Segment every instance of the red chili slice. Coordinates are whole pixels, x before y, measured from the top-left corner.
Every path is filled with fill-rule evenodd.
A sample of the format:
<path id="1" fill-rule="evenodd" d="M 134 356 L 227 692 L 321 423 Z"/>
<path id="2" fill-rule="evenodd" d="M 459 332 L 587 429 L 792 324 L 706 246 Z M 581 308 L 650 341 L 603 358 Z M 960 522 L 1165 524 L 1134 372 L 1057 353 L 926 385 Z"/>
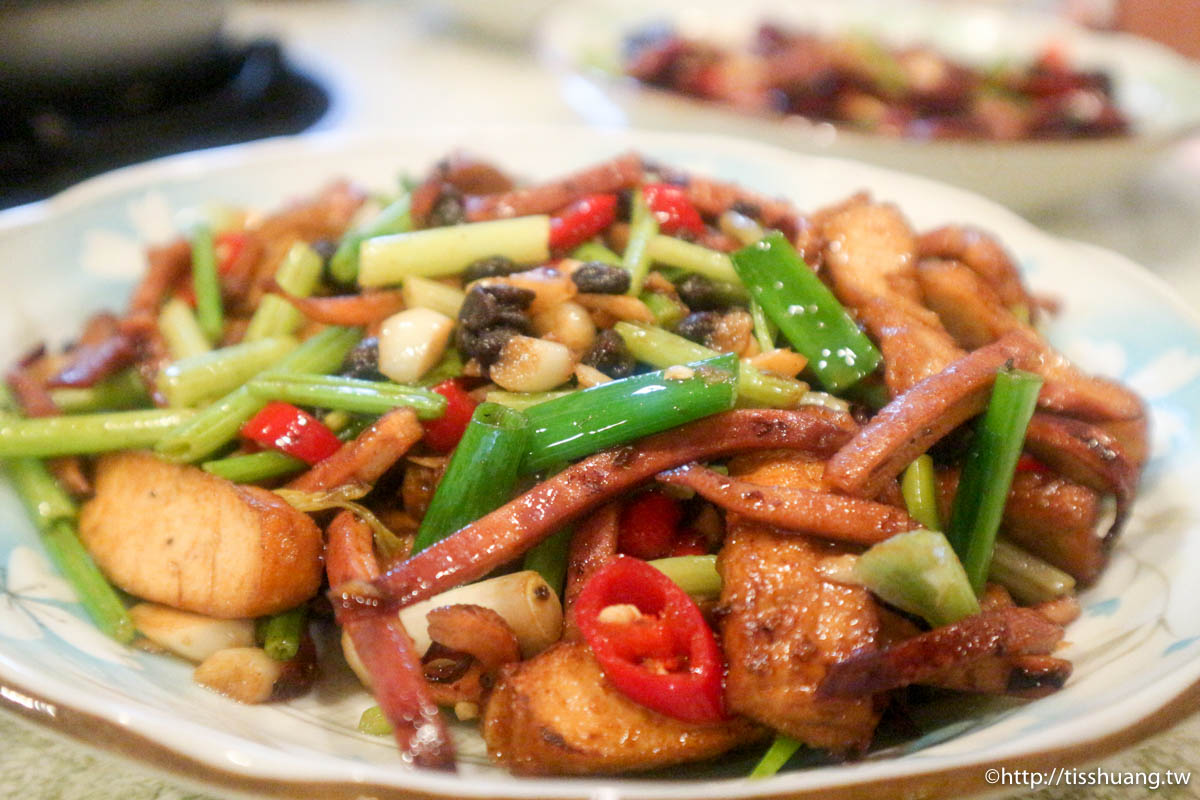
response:
<path id="1" fill-rule="evenodd" d="M 551 226 L 549 242 L 552 252 L 561 253 L 571 250 L 605 230 L 615 221 L 618 201 L 616 194 L 595 194 L 580 199 L 571 204 L 560 214 L 551 218 Z"/>
<path id="2" fill-rule="evenodd" d="M 686 192 L 681 187 L 670 184 L 657 183 L 644 185 L 642 191 L 646 204 L 657 219 L 660 232 L 670 235 L 683 231 L 699 236 L 705 232 L 705 225 L 699 213 L 688 198 Z"/>
<path id="3" fill-rule="evenodd" d="M 709 552 L 710 546 L 706 537 L 697 531 L 687 528 L 678 535 L 669 554 L 670 556 L 703 555 Z"/>
<path id="4" fill-rule="evenodd" d="M 677 530 L 683 516 L 679 502 L 659 491 L 652 490 L 640 494 L 622 510 L 618 538 L 618 551 L 644 560 L 652 560 L 670 555 L 676 542 Z"/>
<path id="5" fill-rule="evenodd" d="M 248 237 L 244 231 L 226 231 L 217 236 L 214 243 L 214 249 L 217 260 L 218 273 L 223 275 L 229 273 L 246 245 Z"/>
<path id="6" fill-rule="evenodd" d="M 716 722 L 726 718 L 723 694 L 724 661 L 715 637 L 694 601 L 663 573 L 643 561 L 626 556 L 616 556 L 587 582 L 577 599 L 574 612 L 577 625 L 612 685 L 631 700 L 665 715 L 688 722 Z M 604 609 L 622 605 L 634 605 L 642 616 L 631 621 L 605 620 Z"/>
<path id="7" fill-rule="evenodd" d="M 424 441 L 431 448 L 442 453 L 448 453 L 453 450 L 461 439 L 477 405 L 475 401 L 464 389 L 458 380 L 450 379 L 433 386 L 432 390 L 446 398 L 447 406 L 442 417 L 425 423 Z"/>
<path id="8" fill-rule="evenodd" d="M 243 436 L 265 447 L 277 450 L 302 460 L 311 465 L 328 457 L 339 450 L 342 443 L 327 426 L 311 415 L 288 403 L 276 401 L 269 403 L 242 427 L 241 432 Z"/>

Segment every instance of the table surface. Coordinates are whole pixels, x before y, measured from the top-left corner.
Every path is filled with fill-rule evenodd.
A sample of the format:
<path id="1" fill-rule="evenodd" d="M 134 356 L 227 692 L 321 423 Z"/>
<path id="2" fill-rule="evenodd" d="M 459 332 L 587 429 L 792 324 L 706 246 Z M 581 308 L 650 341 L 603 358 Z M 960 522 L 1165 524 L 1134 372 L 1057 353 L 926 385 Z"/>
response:
<path id="1" fill-rule="evenodd" d="M 547 122 L 574 121 L 554 81 L 519 43 L 502 43 L 448 26 L 425 6 L 367 0 L 312 0 L 303 3 L 245 2 L 232 4 L 229 28 L 237 35 L 265 34 L 280 37 L 296 62 L 323 80 L 332 90 L 333 105 L 319 128 L 381 127 L 410 122 L 418 112 L 423 123 Z M 1165 279 L 1196 311 L 1200 306 L 1200 136 L 1170 151 L 1152 170 L 1117 192 L 1091 198 L 1077 206 L 1032 218 L 1048 231 L 1119 251 Z M 0 712 L 0 800 L 78 800 L 112 798 L 127 800 L 174 800 L 211 797 L 133 765 L 58 739 Z M 1132 748 L 1102 761 L 1098 766 L 1115 771 L 1200 771 L 1200 714 Z M 1046 800 L 1126 800 L 1151 796 L 1150 790 L 1103 787 L 1057 787 L 1010 797 Z M 1151 794 L 1163 800 L 1200 797 L 1200 788 L 1165 787 Z"/>

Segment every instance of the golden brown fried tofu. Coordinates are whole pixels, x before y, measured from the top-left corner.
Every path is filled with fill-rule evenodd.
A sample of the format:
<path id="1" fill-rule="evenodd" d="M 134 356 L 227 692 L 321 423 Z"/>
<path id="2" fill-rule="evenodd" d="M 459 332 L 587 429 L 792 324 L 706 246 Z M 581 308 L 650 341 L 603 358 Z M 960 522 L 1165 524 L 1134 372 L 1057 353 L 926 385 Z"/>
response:
<path id="1" fill-rule="evenodd" d="M 762 525 L 734 522 L 718 562 L 724 586 L 719 604 L 727 611 L 720 624 L 728 666 L 726 698 L 730 710 L 771 726 L 810 746 L 847 754 L 867 748 L 879 718 L 871 698 L 819 700 L 815 694 L 830 664 L 864 648 L 873 647 L 878 624 L 874 603 L 864 588 L 836 583 L 822 575 L 822 562 L 842 556 L 846 549 L 801 535 L 780 533 Z"/>
<path id="2" fill-rule="evenodd" d="M 923 379 L 939 372 L 963 354 L 932 311 L 924 307 L 917 272 L 916 239 L 906 220 L 894 206 L 862 201 L 822 216 L 821 233 L 825 240 L 824 260 L 835 294 L 863 323 L 884 354 L 885 379 L 892 397 L 901 394 Z"/>
<path id="3" fill-rule="evenodd" d="M 278 612 L 297 606 L 317 593 L 322 579 L 322 533 L 307 515 L 297 511 L 273 493 L 256 487 L 240 486 L 191 466 L 168 463 L 147 452 L 125 452 L 101 458 L 96 469 L 96 496 L 83 507 L 80 518 L 80 538 L 107 577 L 122 589 L 143 599 L 217 618 L 249 618 Z"/>
<path id="4" fill-rule="evenodd" d="M 766 732 L 741 718 L 707 725 L 674 720 L 633 702 L 615 689 L 606 679 L 586 643 L 565 641 L 529 660 L 505 667 L 483 713 L 482 732 L 492 759 L 519 774 L 603 774 L 650 769 L 708 759 L 745 744 L 765 738 Z"/>
<path id="5" fill-rule="evenodd" d="M 721 630 L 728 667 L 726 697 L 730 710 L 775 728 L 808 745 L 841 753 L 859 752 L 868 746 L 879 718 L 872 699 L 818 699 L 815 693 L 830 664 L 859 650 L 874 648 L 879 624 L 875 603 L 865 588 L 834 582 L 824 571 L 849 550 L 796 533 L 780 533 L 766 526 L 746 522 L 730 515 L 728 535 L 717 564 L 723 580 Z M 739 477 L 758 483 L 806 488 L 820 477 L 818 466 L 784 456 L 773 462 L 762 459 L 741 461 L 750 471 Z"/>

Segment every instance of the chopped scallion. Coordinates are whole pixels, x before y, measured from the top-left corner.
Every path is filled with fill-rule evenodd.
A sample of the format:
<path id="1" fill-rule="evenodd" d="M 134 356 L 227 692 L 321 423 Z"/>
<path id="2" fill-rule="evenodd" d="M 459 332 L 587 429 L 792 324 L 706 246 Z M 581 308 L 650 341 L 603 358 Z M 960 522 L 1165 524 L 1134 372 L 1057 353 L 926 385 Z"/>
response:
<path id="1" fill-rule="evenodd" d="M 975 436 L 963 467 L 947 530 L 948 538 L 958 554 L 976 593 L 982 592 L 988 575 L 995 540 L 1001 521 L 1017 462 L 1022 451 L 1026 429 L 1033 413 L 1043 380 L 1038 375 L 1014 369 L 1002 369 L 997 374 L 987 410 L 977 427 Z"/>
<path id="2" fill-rule="evenodd" d="M 521 466 L 525 472 L 535 472 L 555 463 L 569 461 L 722 411 L 733 408 L 738 364 L 736 356 L 728 354 L 678 367 L 680 377 L 670 377 L 664 370 L 608 382 L 531 407 L 525 412 L 530 424 L 529 450 Z"/>
<path id="3" fill-rule="evenodd" d="M 417 553 L 492 511 L 510 499 L 518 476 L 518 468 L 526 451 L 530 428 L 529 422 L 522 413 L 497 404 L 484 402 L 477 407 L 460 441 L 452 455 L 443 477 L 434 493 L 414 540 L 412 554 Z"/>
<path id="4" fill-rule="evenodd" d="M 768 234 L 758 242 L 733 253 L 732 263 L 753 297 L 795 349 L 809 359 L 809 367 L 828 391 L 836 394 L 849 388 L 876 369 L 882 356 L 830 291 L 804 262 L 783 234 L 776 231 Z"/>

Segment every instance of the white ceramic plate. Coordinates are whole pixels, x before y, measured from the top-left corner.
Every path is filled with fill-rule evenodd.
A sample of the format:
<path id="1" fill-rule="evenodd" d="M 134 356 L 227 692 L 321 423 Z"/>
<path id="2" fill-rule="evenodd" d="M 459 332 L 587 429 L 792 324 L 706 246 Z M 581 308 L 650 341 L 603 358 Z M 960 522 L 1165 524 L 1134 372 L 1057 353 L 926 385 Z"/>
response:
<path id="1" fill-rule="evenodd" d="M 401 171 L 420 173 L 445 152 L 463 145 L 531 178 L 551 176 L 632 148 L 659 160 L 793 199 L 807 209 L 867 187 L 879 198 L 899 203 L 919 229 L 954 220 L 994 230 L 1019 258 L 1036 290 L 1061 295 L 1066 308 L 1051 330 L 1052 339 L 1088 366 L 1130 380 L 1152 404 L 1156 435 L 1146 485 L 1111 567 L 1100 584 L 1083 595 L 1084 615 L 1068 632 L 1077 672 L 1060 694 L 1026 705 L 946 708 L 925 723 L 927 735 L 855 764 L 812 767 L 754 783 L 741 778 L 755 754 L 735 757 L 714 768 L 680 769 L 657 779 L 520 780 L 487 766 L 479 739 L 468 726 L 457 731 L 462 759 L 457 776 L 413 770 L 400 763 L 391 741 L 357 734 L 356 717 L 371 702 L 348 673 L 335 671 L 308 696 L 284 705 L 241 707 L 194 685 L 184 663 L 116 646 L 92 630 L 65 588 L 46 568 L 37 539 L 7 485 L 0 482 L 0 703 L 24 715 L 91 742 L 214 785 L 276 795 L 337 797 L 394 796 L 564 798 L 731 798 L 771 796 L 958 796 L 985 787 L 986 766 L 1045 765 L 1098 756 L 1195 707 L 1200 670 L 1200 544 L 1199 459 L 1195 442 L 1200 397 L 1200 324 L 1145 272 L 1117 255 L 1043 234 L 1010 213 L 972 194 L 885 170 L 721 138 L 552 128 L 507 131 L 433 132 L 377 138 L 286 139 L 177 157 L 124 170 L 84 184 L 42 204 L 0 214 L 0 250 L 6 292 L 0 299 L 0 357 L 5 363 L 41 337 L 59 341 L 73 335 L 87 310 L 123 307 L 131 281 L 141 268 L 140 246 L 170 235 L 175 213 L 216 200 L 268 209 L 343 175 L 385 190 Z"/>
<path id="2" fill-rule="evenodd" d="M 543 59 L 562 74 L 565 99 L 583 118 L 595 123 L 742 135 L 805 152 L 853 158 L 922 174 L 974 190 L 1022 211 L 1033 211 L 1118 185 L 1145 166 L 1167 146 L 1200 125 L 1200 66 L 1150 41 L 1126 35 L 1099 33 L 1075 27 L 1062 19 L 973 4 L 879 0 L 745 0 L 737 3 L 697 0 L 582 0 L 558 5 L 538 31 L 538 46 Z M 863 31 L 896 45 L 925 43 L 967 62 L 989 67 L 1006 58 L 1018 63 L 1030 61 L 1051 41 L 1061 45 L 1074 65 L 1103 69 L 1114 77 L 1118 104 L 1132 120 L 1135 135 L 1105 139 L 1041 142 L 920 141 L 867 134 L 794 116 L 755 115 L 642 86 L 617 74 L 622 40 L 630 32 L 652 22 L 670 23 L 683 35 L 743 47 L 760 22 L 769 20 L 826 34 Z"/>

